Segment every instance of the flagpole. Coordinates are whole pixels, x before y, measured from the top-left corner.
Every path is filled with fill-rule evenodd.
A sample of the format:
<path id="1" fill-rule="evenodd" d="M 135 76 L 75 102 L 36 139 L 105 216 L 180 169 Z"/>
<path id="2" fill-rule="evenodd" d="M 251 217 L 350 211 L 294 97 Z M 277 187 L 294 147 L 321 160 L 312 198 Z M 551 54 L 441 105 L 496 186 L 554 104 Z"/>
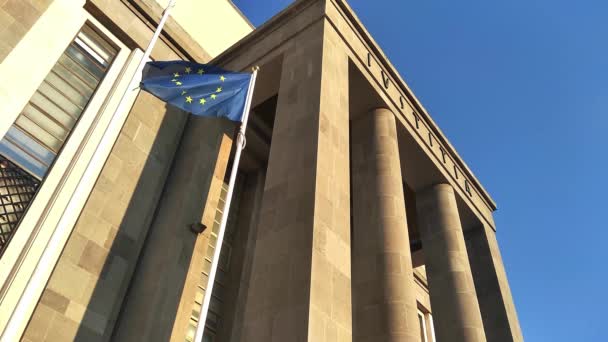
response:
<path id="1" fill-rule="evenodd" d="M 218 236 L 213 258 L 210 272 L 202 306 L 200 313 L 194 342 L 202 342 L 206 320 L 210 304 L 212 292 L 222 247 L 234 189 L 241 155 L 242 151 L 245 146 L 245 133 L 248 121 L 254 87 L 259 67 L 253 67 L 253 73 L 250 82 L 244 109 L 242 123 L 237 134 L 236 143 L 236 148 L 229 181 L 227 196 L 219 229 Z"/>
<path id="2" fill-rule="evenodd" d="M 39 297 L 37 291 L 41 282 L 45 283 L 49 280 L 45 277 L 45 270 L 54 267 L 56 261 L 52 256 L 57 249 L 61 248 L 62 233 L 66 230 L 60 228 L 61 220 L 51 236 L 36 266 L 5 327 L 0 336 L 0 341 L 16 341 L 20 339 L 22 333 L 23 325 L 28 319 L 27 315 L 31 307 L 38 301 Z M 143 69 L 160 35 L 171 10 L 175 5 L 177 0 L 169 0 L 167 7 L 164 10 L 158 25 L 134 73 L 113 114 L 112 119 L 128 105 L 130 96 L 130 92 L 137 88 Z M 88 165 L 90 165 L 93 159 L 98 160 L 101 158 L 97 149 Z M 77 189 L 81 186 L 82 180 L 88 174 L 90 169 L 88 167 L 78 184 Z"/>

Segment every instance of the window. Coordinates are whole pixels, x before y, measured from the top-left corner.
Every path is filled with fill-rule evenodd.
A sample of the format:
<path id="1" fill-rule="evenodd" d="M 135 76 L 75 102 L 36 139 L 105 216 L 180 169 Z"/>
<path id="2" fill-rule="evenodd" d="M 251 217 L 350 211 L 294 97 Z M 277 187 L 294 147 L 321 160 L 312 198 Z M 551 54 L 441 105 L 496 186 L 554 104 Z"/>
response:
<path id="1" fill-rule="evenodd" d="M 423 342 L 435 342 L 434 328 L 432 318 L 432 316 L 429 312 L 425 313 L 419 310 L 418 313 L 418 318 L 420 330 L 421 340 Z"/>
<path id="2" fill-rule="evenodd" d="M 0 142 L 0 254 L 4 250 L 41 183 L 79 119 L 109 68 L 118 51 L 117 47 L 95 30 L 92 25 L 87 23 L 72 41 L 35 92 Z"/>
<path id="3" fill-rule="evenodd" d="M 240 173 L 233 193 L 233 197 L 224 238 L 214 285 L 206 321 L 203 342 L 212 342 L 217 341 L 215 337 L 221 322 L 221 315 L 223 304 L 226 299 L 226 294 L 227 280 L 230 270 L 230 265 L 232 249 L 234 242 L 234 236 L 239 209 L 239 201 L 243 187 L 245 175 Z M 225 203 L 227 199 L 228 185 L 227 181 L 222 184 L 215 217 L 209 237 L 209 241 L 200 280 L 194 300 L 190 319 L 186 334 L 185 341 L 190 342 L 194 340 L 204 296 L 206 289 L 217 242 L 220 225 L 223 215 Z"/>

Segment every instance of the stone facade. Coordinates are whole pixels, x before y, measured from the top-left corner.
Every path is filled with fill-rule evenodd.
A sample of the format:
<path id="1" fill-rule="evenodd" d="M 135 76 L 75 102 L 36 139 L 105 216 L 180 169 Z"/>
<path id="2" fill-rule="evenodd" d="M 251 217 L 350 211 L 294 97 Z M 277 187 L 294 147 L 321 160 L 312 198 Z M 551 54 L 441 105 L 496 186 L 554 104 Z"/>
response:
<path id="1" fill-rule="evenodd" d="M 35 311 L 24 335 L 24 341 L 57 341 L 74 339 L 85 341 L 109 340 L 128 287 L 155 210 L 176 146 L 178 134 L 184 122 L 185 115 L 172 109 L 167 114 L 162 103 L 148 94 L 141 93 L 138 98 L 73 231 Z"/>
<path id="2" fill-rule="evenodd" d="M 211 61 L 230 70 L 246 70 L 255 65 L 261 66 L 254 96 L 247 146 L 239 170 L 242 181 L 229 218 L 230 244 L 220 283 L 216 282 L 215 323 L 207 321 L 207 332 L 218 341 L 242 342 L 291 341 L 441 341 L 523 341 L 500 253 L 492 214 L 495 204 L 345 2 L 341 0 L 299 0 Z M 192 118 L 147 94 L 138 94 L 23 333 L 22 341 L 188 341 L 196 325 L 198 296 L 209 288 L 205 276 L 213 246 L 218 212 L 223 212 L 223 197 L 235 125 L 223 120 Z M 161 11 L 154 0 L 90 0 L 83 7 L 131 48 L 143 48 Z M 209 54 L 172 20 L 152 56 L 156 59 L 192 59 L 208 63 Z M 15 9 L 9 17 L 0 12 L 0 21 L 19 17 Z M 190 228 L 201 223 L 205 229 L 198 235 Z"/>
<path id="3" fill-rule="evenodd" d="M 47 9 L 52 0 L 4 0 L 0 2 L 0 64 L 4 59 L 23 37 L 26 33 L 39 18 L 42 13 Z"/>

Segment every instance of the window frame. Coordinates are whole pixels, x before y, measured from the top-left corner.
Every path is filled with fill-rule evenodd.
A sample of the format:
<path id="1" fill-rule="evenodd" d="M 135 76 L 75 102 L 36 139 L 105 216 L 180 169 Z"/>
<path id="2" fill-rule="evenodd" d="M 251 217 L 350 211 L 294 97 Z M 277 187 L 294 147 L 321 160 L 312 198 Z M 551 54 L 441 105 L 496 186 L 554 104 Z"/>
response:
<path id="1" fill-rule="evenodd" d="M 104 81 L 114 63 L 120 48 L 112 39 L 100 32 L 90 20 L 86 20 L 83 25 L 36 89 L 7 132 L 2 139 L 1 154 L 38 184 L 32 193 L 30 200 L 26 202 L 19 218 L 13 224 L 7 222 L 6 226 L 15 226 L 8 230 L 9 234 L 0 251 L 0 259 L 19 227 L 23 217 L 27 212 L 56 161 L 63 152 L 63 148 L 70 140 L 73 131 L 77 129 L 82 117 L 90 112 L 88 108 L 91 101 L 97 95 L 97 91 Z M 65 76 L 61 76 L 55 71 L 58 66 L 67 67 L 60 62 L 68 57 L 69 51 L 73 47 L 91 55 L 85 58 L 95 59 L 102 69 L 94 86 L 87 95 L 83 95 L 78 106 L 64 93 L 49 82 L 49 77 L 58 77 L 66 82 Z M 79 108 L 79 112 L 71 125 L 65 126 L 58 132 L 61 136 L 49 132 L 41 122 L 54 122 L 55 118 L 47 108 L 42 107 L 38 108 L 39 104 L 34 103 L 34 97 L 43 97 L 50 103 L 57 106 L 58 110 L 70 116 L 57 102 L 66 99 Z M 43 132 L 60 144 L 54 148 L 35 134 Z M 26 108 L 37 108 L 40 118 L 36 121 Z M 54 89 L 59 99 L 46 94 L 44 89 Z M 66 83 L 76 91 L 80 92 L 75 83 Z M 30 121 L 32 124 L 28 126 L 23 126 L 22 120 Z M 24 138 L 14 140 L 13 134 L 19 134 Z M 102 50 L 104 46 L 112 52 L 106 53 Z M 48 155 L 49 159 L 45 163 L 43 155 Z M 106 56 L 101 57 L 99 51 Z M 79 78 L 74 73 L 72 77 Z"/>
<path id="2" fill-rule="evenodd" d="M 422 321 L 423 327 L 422 331 L 424 335 L 421 337 L 423 342 L 434 342 L 436 341 L 435 337 L 433 319 L 431 313 L 426 310 L 423 310 L 419 307 L 417 311 L 418 316 Z"/>
<path id="3" fill-rule="evenodd" d="M 98 118 L 103 112 L 104 103 L 111 94 L 118 77 L 127 60 L 129 52 L 126 46 L 89 14 L 85 12 L 85 17 L 79 28 L 65 46 L 61 54 L 67 49 L 86 25 L 93 27 L 116 46 L 118 51 L 104 76 L 96 88 L 79 118 L 69 133 L 63 145 L 58 151 L 56 156 L 49 166 L 48 170 L 42 179 L 39 189 L 24 215 L 18 228 L 0 259 L 0 277 L 7 259 L 13 259 L 16 250 L 21 250 L 25 249 L 24 238 L 36 233 L 32 226 L 32 218 L 39 217 L 34 221 L 39 221 L 48 215 L 48 207 L 52 205 L 54 200 L 65 185 L 69 174 L 73 169 L 72 163 L 84 146 L 87 141 L 89 131 L 98 124 Z M 30 97 L 37 91 L 38 87 L 28 96 Z M 17 118 L 21 111 L 16 114 Z M 51 70 L 52 66 L 47 73 Z"/>
<path id="4" fill-rule="evenodd" d="M 125 91 L 143 53 L 140 49 L 130 49 L 82 7 L 74 8 L 74 2 L 69 4 L 64 0 L 53 3 L 24 38 L 25 43 L 12 51 L 5 61 L 13 64 L 21 62 L 15 55 L 39 54 L 52 55 L 52 63 L 48 63 L 47 68 L 29 94 L 21 95 L 28 96 L 26 103 L 60 56 L 88 22 L 92 27 L 115 45 L 118 51 L 106 73 L 54 161 L 38 191 L 0 260 L 0 331 L 7 332 L 7 326 L 12 329 L 11 336 L 20 336 L 26 325 L 63 249 L 114 144 L 139 91 L 128 93 L 127 106 L 118 109 L 117 105 Z M 49 25 L 67 21 L 73 32 L 62 41 L 62 46 L 54 47 L 52 53 L 46 53 L 47 46 L 32 46 L 31 42 L 46 38 Z M 25 319 L 15 324 L 15 314 Z M 8 113 L 8 117 L 17 117 L 23 106 L 15 114 Z M 35 273 L 35 269 L 42 269 L 42 272 Z"/>
<path id="5" fill-rule="evenodd" d="M 422 342 L 431 342 L 428 340 L 427 327 L 425 314 L 418 310 L 417 313 L 419 320 L 419 324 L 423 325 L 422 326 L 421 328 L 422 336 L 421 335 Z"/>

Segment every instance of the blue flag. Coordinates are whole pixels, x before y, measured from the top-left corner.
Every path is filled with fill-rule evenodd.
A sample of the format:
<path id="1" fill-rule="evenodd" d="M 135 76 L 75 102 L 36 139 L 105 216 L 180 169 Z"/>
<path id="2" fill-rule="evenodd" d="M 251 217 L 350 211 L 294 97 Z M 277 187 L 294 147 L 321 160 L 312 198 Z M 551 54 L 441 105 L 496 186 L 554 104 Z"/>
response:
<path id="1" fill-rule="evenodd" d="M 225 117 L 233 121 L 241 121 L 252 74 L 227 71 L 216 66 L 201 64 L 185 61 L 161 61 L 159 62 L 148 62 L 144 69 L 140 87 L 166 102 L 195 115 L 217 117 Z"/>

